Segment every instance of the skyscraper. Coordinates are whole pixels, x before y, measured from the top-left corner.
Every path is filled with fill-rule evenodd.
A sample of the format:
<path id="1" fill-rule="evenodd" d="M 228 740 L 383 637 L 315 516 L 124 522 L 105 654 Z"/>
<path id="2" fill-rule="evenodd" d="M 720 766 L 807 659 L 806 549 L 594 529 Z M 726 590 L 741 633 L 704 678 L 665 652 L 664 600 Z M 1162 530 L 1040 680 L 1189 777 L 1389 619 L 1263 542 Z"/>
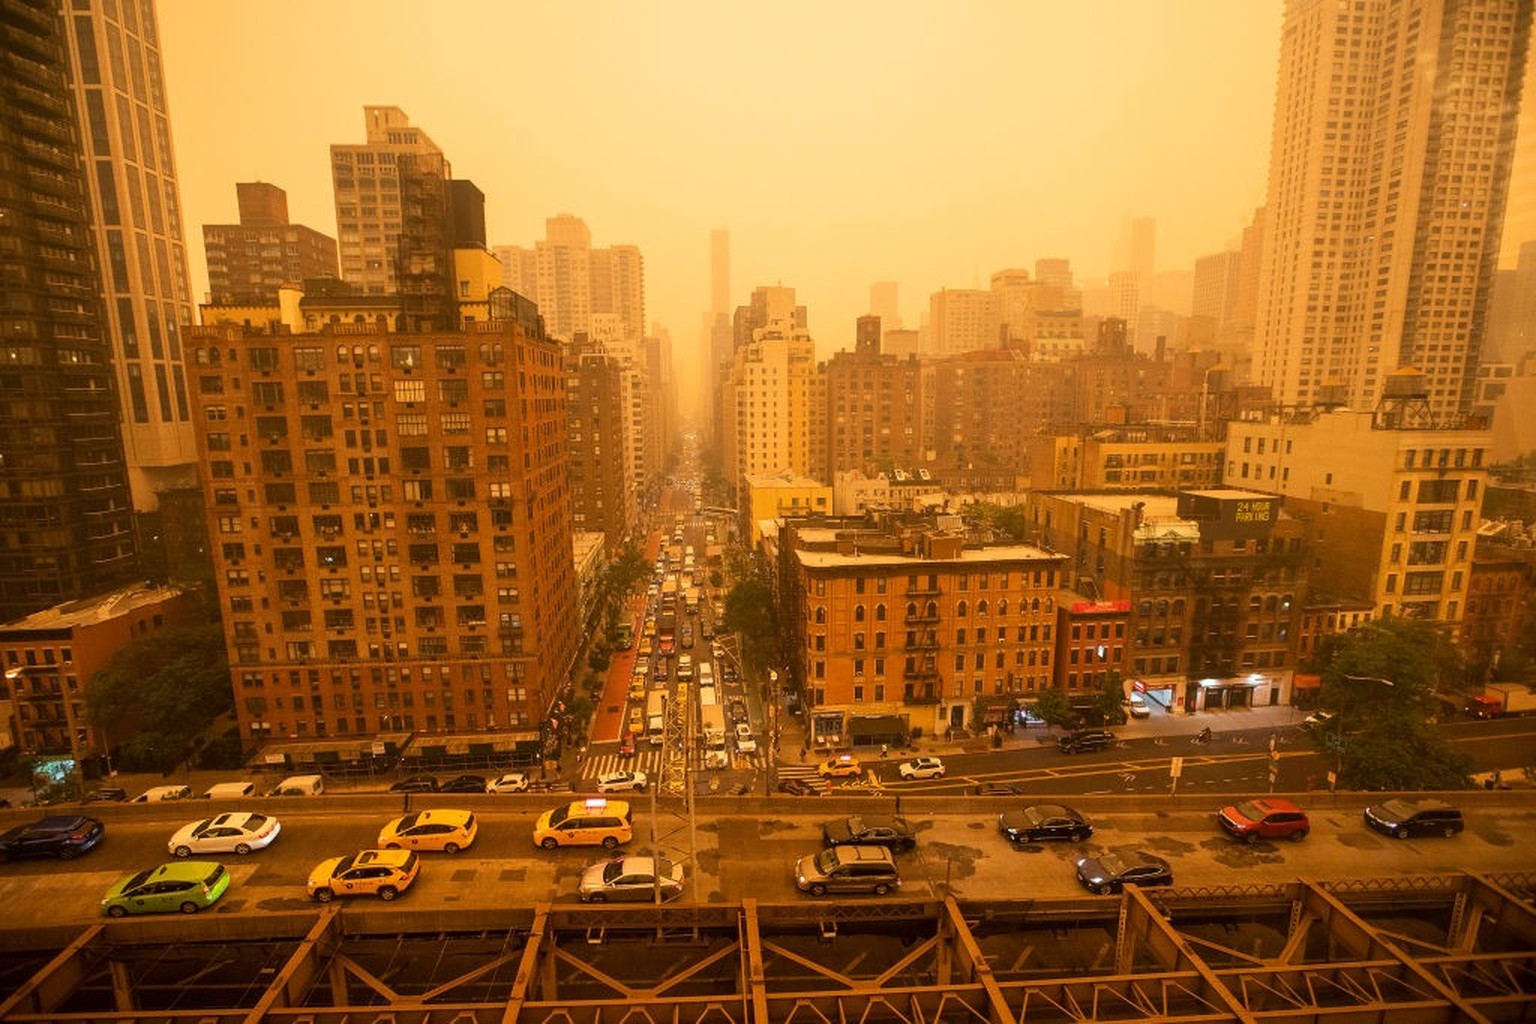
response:
<path id="1" fill-rule="evenodd" d="M 181 330 L 194 319 L 154 2 L 83 0 L 71 3 L 64 23 L 76 73 L 71 83 L 81 143 L 86 149 L 86 187 L 95 229 L 95 253 L 101 270 L 103 328 L 112 348 L 122 419 L 122 435 L 134 508 L 142 513 L 155 510 L 161 489 L 195 486 L 197 454 L 182 358 Z"/>
<path id="2" fill-rule="evenodd" d="M 0 251 L 6 254 L 0 309 L 5 322 L 4 373 L 0 373 L 0 621 L 7 621 L 65 600 L 89 596 L 133 579 L 139 571 L 132 529 L 132 509 L 113 379 L 114 357 L 100 314 L 101 285 L 92 253 L 87 194 L 81 172 L 80 138 L 75 128 L 66 33 L 57 5 L 46 0 L 10 0 L 0 62 L 0 193 L 6 196 L 0 219 Z M 104 160 L 105 176 L 112 177 L 110 161 Z"/>
<path id="3" fill-rule="evenodd" d="M 1499 247 L 1532 9 L 1530 0 L 1438 0 L 1431 2 L 1288 0 L 1283 23 L 1256 327 L 1255 375 L 1284 404 L 1310 404 L 1326 385 L 1342 384 L 1353 407 L 1370 408 L 1380 397 L 1388 375 L 1407 365 L 1421 372 L 1429 414 L 1444 417 L 1469 409 L 1483 334 L 1483 319 Z"/>
<path id="4" fill-rule="evenodd" d="M 711 314 L 727 314 L 730 309 L 730 235 L 728 229 L 718 228 L 711 231 Z"/>
<path id="5" fill-rule="evenodd" d="M 370 295 L 392 295 L 400 293 L 401 234 L 406 230 L 406 212 L 421 206 L 428 178 L 444 184 L 451 175 L 450 165 L 437 145 L 420 129 L 411 125 L 405 111 L 393 106 L 365 106 L 364 113 L 366 136 L 362 144 L 334 144 L 330 147 L 342 278 Z"/>

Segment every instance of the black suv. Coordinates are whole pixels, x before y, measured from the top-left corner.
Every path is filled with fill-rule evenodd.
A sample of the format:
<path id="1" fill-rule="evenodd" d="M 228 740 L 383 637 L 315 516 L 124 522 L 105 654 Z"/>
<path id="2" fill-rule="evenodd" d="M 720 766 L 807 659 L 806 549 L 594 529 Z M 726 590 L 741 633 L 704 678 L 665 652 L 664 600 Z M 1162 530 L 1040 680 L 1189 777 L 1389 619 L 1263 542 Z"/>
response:
<path id="1" fill-rule="evenodd" d="M 1105 749 L 1114 745 L 1116 741 L 1115 734 L 1106 730 L 1089 729 L 1076 731 L 1058 738 L 1058 749 L 1064 753 L 1092 752 Z"/>
<path id="2" fill-rule="evenodd" d="M 1417 836 L 1442 836 L 1450 839 L 1464 830 L 1464 821 L 1460 810 L 1442 802 L 1433 800 L 1392 799 L 1384 803 L 1367 807 L 1363 815 L 1365 823 L 1374 830 L 1399 839 L 1406 839 Z"/>
<path id="3" fill-rule="evenodd" d="M 90 849 L 100 841 L 105 832 L 103 823 L 96 819 L 79 815 L 60 815 L 43 818 L 30 824 L 18 826 L 0 835 L 0 857 L 7 861 L 40 857 L 55 857 L 61 860 L 69 860 Z"/>

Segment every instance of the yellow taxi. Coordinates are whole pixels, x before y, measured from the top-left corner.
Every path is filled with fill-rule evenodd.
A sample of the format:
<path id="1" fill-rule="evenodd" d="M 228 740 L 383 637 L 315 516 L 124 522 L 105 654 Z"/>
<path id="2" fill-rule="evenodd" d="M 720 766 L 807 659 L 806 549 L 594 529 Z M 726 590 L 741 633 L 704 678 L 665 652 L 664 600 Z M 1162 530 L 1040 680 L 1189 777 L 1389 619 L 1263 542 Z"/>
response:
<path id="1" fill-rule="evenodd" d="M 392 820 L 381 829 L 377 842 L 383 849 L 433 850 L 453 854 L 472 845 L 477 835 L 478 825 L 472 811 L 437 809 L 417 812 Z"/>
<path id="2" fill-rule="evenodd" d="M 315 867 L 305 884 L 309 896 L 320 903 L 330 902 L 338 896 L 373 895 L 385 901 L 393 900 L 414 882 L 419 872 L 419 858 L 416 853 L 402 850 L 364 850 L 352 855 L 327 859 Z"/>
<path id="3" fill-rule="evenodd" d="M 818 765 L 817 773 L 821 778 L 842 777 L 857 777 L 861 775 L 862 769 L 859 759 L 853 754 L 841 754 L 830 758 Z"/>
<path id="4" fill-rule="evenodd" d="M 535 846 L 548 850 L 567 845 L 600 845 L 609 850 L 630 841 L 633 835 L 633 814 L 628 802 L 597 797 L 563 805 L 543 813 L 535 824 L 532 837 Z"/>

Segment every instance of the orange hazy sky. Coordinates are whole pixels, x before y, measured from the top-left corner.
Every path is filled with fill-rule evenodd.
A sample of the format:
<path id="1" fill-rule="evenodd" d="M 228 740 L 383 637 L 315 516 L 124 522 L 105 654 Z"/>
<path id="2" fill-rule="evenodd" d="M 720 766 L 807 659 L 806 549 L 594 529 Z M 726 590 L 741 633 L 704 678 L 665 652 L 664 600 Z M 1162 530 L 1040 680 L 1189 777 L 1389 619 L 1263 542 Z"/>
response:
<path id="1" fill-rule="evenodd" d="M 732 232 L 732 303 L 742 303 L 756 284 L 795 286 L 822 353 L 851 346 L 853 318 L 867 311 L 869 284 L 894 279 L 908 327 L 940 287 L 984 287 L 992 271 L 1066 255 L 1081 278 L 1106 274 L 1123 219 L 1131 213 L 1156 217 L 1158 269 L 1188 269 L 1196 257 L 1227 247 L 1263 200 L 1282 3 L 1278 0 L 1000 0 L 996 2 L 459 2 L 455 0 L 264 0 L 260 3 L 160 0 L 162 43 L 195 294 L 207 289 L 200 225 L 236 221 L 235 181 L 264 180 L 287 189 L 292 220 L 335 235 L 328 145 L 362 140 L 364 104 L 398 105 L 445 150 L 457 177 L 472 179 L 486 194 L 490 243 L 528 245 L 543 235 L 545 217 L 566 211 L 586 220 L 596 245 L 636 243 L 645 257 L 648 317 L 670 330 L 679 362 L 690 362 L 709 297 L 709 231 L 722 226 Z"/>

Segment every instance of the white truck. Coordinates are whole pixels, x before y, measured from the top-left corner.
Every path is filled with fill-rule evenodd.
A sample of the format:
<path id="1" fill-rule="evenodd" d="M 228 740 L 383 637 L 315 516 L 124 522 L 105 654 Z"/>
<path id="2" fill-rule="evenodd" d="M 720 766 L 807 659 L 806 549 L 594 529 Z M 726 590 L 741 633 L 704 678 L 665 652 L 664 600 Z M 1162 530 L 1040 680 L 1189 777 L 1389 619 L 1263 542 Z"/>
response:
<path id="1" fill-rule="evenodd" d="M 1467 700 L 1467 712 L 1474 717 L 1485 718 L 1528 715 L 1536 712 L 1536 692 L 1522 683 L 1503 683 L 1492 682 L 1485 684 L 1482 694 L 1469 696 Z"/>
<path id="2" fill-rule="evenodd" d="M 729 767 L 730 759 L 726 747 L 726 734 L 723 710 L 717 703 L 701 707 L 701 718 L 705 749 L 704 762 L 707 769 L 723 769 Z"/>
<path id="3" fill-rule="evenodd" d="M 647 712 L 646 717 L 648 742 L 653 746 L 660 747 L 663 743 L 663 736 L 665 725 L 665 694 L 661 689 L 651 690 L 647 699 Z"/>

